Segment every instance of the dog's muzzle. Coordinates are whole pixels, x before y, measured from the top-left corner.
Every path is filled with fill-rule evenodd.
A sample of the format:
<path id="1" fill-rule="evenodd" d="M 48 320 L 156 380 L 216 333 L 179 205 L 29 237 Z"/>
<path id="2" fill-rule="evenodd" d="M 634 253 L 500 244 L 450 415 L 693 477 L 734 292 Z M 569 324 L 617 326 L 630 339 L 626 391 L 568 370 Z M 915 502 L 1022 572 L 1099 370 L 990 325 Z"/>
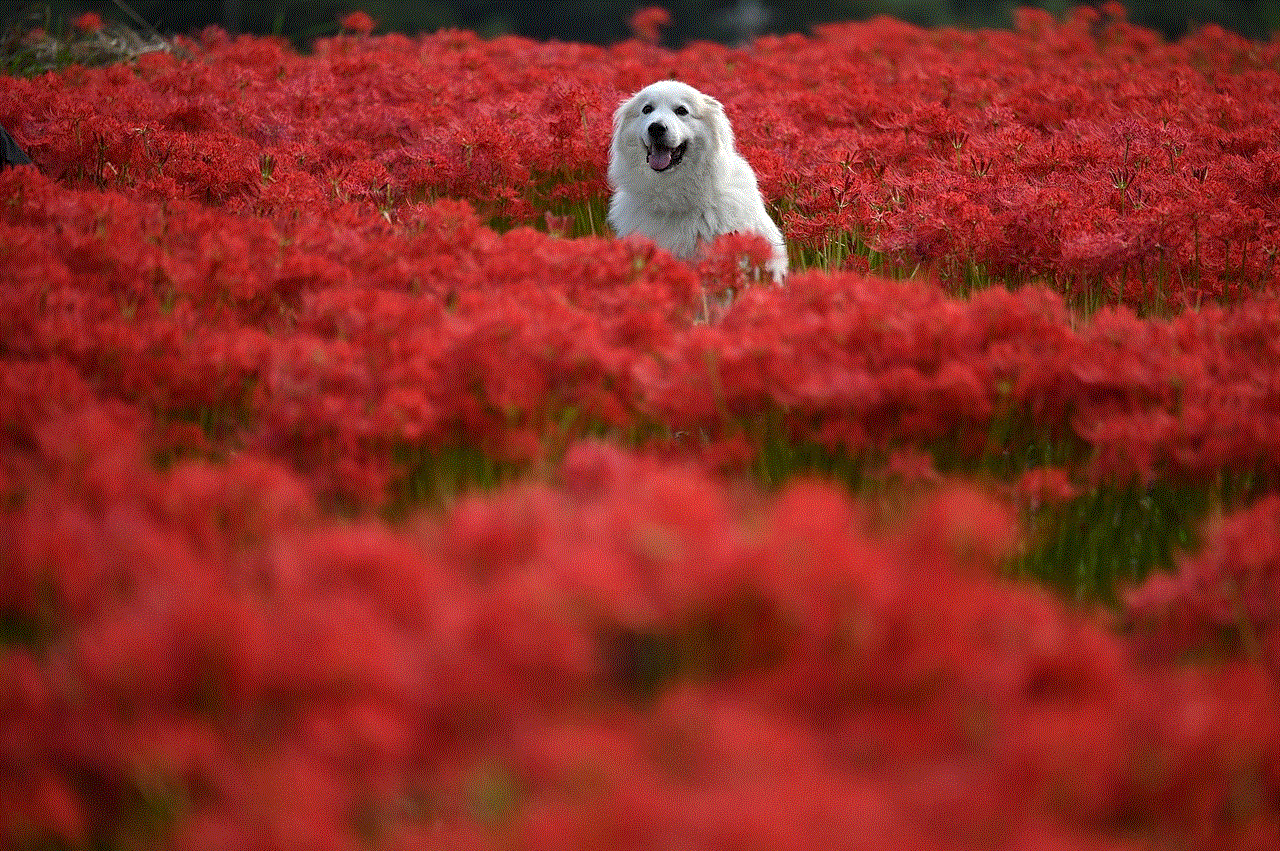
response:
<path id="1" fill-rule="evenodd" d="M 667 134 L 666 126 L 660 122 L 652 122 L 646 130 L 650 141 L 646 144 L 647 162 L 653 170 L 661 172 L 676 166 L 682 159 L 687 147 L 687 141 L 673 147 L 664 144 Z"/>

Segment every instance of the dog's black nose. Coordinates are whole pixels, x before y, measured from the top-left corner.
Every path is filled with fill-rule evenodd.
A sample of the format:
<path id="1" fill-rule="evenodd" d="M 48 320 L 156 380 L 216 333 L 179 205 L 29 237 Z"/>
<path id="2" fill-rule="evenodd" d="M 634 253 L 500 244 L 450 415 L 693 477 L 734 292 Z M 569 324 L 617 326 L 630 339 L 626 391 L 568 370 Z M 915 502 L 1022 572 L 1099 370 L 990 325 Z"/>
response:
<path id="1" fill-rule="evenodd" d="M 666 132 L 666 126 L 661 122 L 655 121 L 648 126 L 647 130 L 649 137 L 656 140 L 665 136 Z"/>

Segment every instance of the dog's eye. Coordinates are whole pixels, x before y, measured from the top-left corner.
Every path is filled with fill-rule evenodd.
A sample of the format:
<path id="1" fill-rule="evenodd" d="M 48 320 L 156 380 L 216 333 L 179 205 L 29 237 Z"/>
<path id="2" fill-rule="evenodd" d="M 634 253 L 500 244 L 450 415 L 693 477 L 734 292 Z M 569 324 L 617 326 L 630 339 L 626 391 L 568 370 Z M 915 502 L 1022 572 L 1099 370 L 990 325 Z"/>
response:
<path id="1" fill-rule="evenodd" d="M 642 114 L 648 114 L 653 111 L 653 107 L 651 104 L 647 104 L 641 109 Z"/>
<path id="2" fill-rule="evenodd" d="M 684 116 L 688 114 L 688 109 L 683 106 L 678 106 L 674 109 L 674 113 L 679 116 Z"/>

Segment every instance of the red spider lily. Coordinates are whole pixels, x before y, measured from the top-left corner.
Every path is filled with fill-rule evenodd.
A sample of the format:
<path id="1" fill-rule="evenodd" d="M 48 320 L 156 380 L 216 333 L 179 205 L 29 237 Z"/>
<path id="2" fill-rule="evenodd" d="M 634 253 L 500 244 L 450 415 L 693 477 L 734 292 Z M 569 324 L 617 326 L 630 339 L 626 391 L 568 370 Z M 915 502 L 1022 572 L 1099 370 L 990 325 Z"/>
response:
<path id="1" fill-rule="evenodd" d="M 11 844 L 230 846 L 654 847 L 1272 847 L 1278 843 L 1273 496 L 1221 521 L 1178 571 L 1130 593 L 1122 638 L 1045 593 L 995 576 L 1021 542 L 1013 510 L 1066 500 L 1093 480 L 1273 480 L 1280 470 L 1280 304 L 1275 297 L 1277 51 L 1207 28 L 1165 45 L 1110 6 L 1055 19 L 1023 11 L 1016 33 L 926 32 L 888 19 L 760 40 L 747 52 L 697 44 L 674 53 L 634 40 L 608 49 L 451 33 L 373 38 L 367 15 L 302 56 L 281 41 L 203 32 L 176 55 L 0 82 L 0 123 L 14 129 L 40 168 L 0 173 L 0 525 L 0 831 Z M 620 97 L 668 67 L 722 100 L 796 252 L 849 250 L 844 271 L 795 273 L 784 287 L 750 286 L 755 239 L 718 241 L 700 267 L 677 262 L 644 241 L 553 238 L 526 225 L 569 222 L 588 231 L 602 199 L 610 112 Z M 411 458 L 428 471 L 456 444 L 533 471 L 520 486 L 466 497 L 446 490 L 440 511 L 389 525 L 375 517 Z M 787 483 L 775 496 L 730 483 L 780 444 L 888 457 L 886 499 L 861 501 L 814 479 Z M 942 475 L 933 447 L 974 460 L 998 453 L 1009 422 L 1089 449 L 1084 465 L 1033 470 L 989 495 Z M 974 270 L 1039 283 L 951 298 L 940 285 Z M 694 326 L 700 289 L 741 288 L 718 323 Z M 1066 305 L 1082 286 L 1165 319 L 1114 306 L 1081 317 Z M 874 263 L 918 262 L 931 273 L 905 283 L 867 275 Z M 598 431 L 652 450 L 643 456 L 579 438 Z M 1226 658 L 1226 665 L 1165 666 L 1186 653 Z"/>
<path id="2" fill-rule="evenodd" d="M 1066 292 L 1086 282 L 1130 304 L 1157 298 L 1173 306 L 1209 297 L 1235 298 L 1274 284 L 1265 170 L 1275 117 L 1266 94 L 1266 50 L 1209 28 L 1167 46 L 1115 15 L 1084 11 L 1061 23 L 1028 15 L 1017 34 L 952 34 L 927 46 L 920 31 L 887 21 L 822 28 L 815 38 L 762 39 L 750 56 L 735 57 L 731 75 L 725 53 L 700 44 L 676 55 L 686 78 L 715 92 L 729 106 L 743 150 L 756 165 L 768 198 L 782 207 L 793 244 L 814 251 L 851 232 L 905 260 L 958 271 L 972 264 L 1013 278 L 1048 277 Z M 487 214 L 525 222 L 539 219 L 551 204 L 601 198 L 609 115 L 618 95 L 649 79 L 635 41 L 607 50 L 446 33 L 415 42 L 398 36 L 318 43 L 312 57 L 293 56 L 279 41 L 208 36 L 194 47 L 209 55 L 176 71 L 172 57 L 152 59 L 137 76 L 118 68 L 71 71 L 43 82 L 9 81 L 0 92 L 0 120 L 28 141 L 37 162 L 59 175 L 161 197 L 184 194 L 218 203 L 251 203 L 260 183 L 299 186 L 298 167 L 317 178 L 322 164 L 291 161 L 290 150 L 360 147 L 385 168 L 344 188 L 345 174 L 333 174 L 335 203 L 356 193 L 385 208 L 428 195 L 468 197 Z M 797 64 L 850 69 L 819 87 L 787 84 Z M 888 69 L 909 55 L 922 69 L 915 75 L 888 74 L 871 58 L 880 52 Z M 1132 62 L 1146 73 L 1122 78 L 1099 56 Z M 216 62 L 236 68 L 238 97 L 216 95 L 229 84 Z M 1228 69 L 1213 89 L 1194 69 L 1204 65 Z M 262 210 L 294 210 L 277 185 Z M 777 94 L 766 102 L 752 96 L 765 79 Z"/>
<path id="3" fill-rule="evenodd" d="M 658 44 L 661 28 L 669 25 L 671 21 L 671 14 L 666 8 L 658 6 L 648 6 L 638 10 L 628 19 L 628 25 L 636 38 L 649 44 Z"/>
<path id="4" fill-rule="evenodd" d="M 1069 502 L 1080 495 L 1080 488 L 1072 482 L 1069 472 L 1055 467 L 1038 467 L 1024 473 L 1014 484 L 1014 491 L 1018 501 L 1032 511 L 1042 506 L 1062 505 Z"/>
<path id="5" fill-rule="evenodd" d="M 1280 521 L 1280 501 L 1270 495 L 1250 508 L 1220 519 L 1208 532 L 1206 544 L 1199 555 L 1184 557 L 1175 575 L 1156 575 L 1126 596 L 1127 612 L 1138 627 L 1143 646 L 1164 656 L 1204 650 L 1239 652 L 1264 661 L 1273 672 L 1280 669 L 1280 646 L 1275 615 L 1280 593 L 1280 542 L 1276 539 Z"/>
<path id="6" fill-rule="evenodd" d="M 355 11 L 342 16 L 339 20 L 339 25 L 342 29 L 365 37 L 372 33 L 375 23 L 371 16 L 363 11 Z"/>
<path id="7" fill-rule="evenodd" d="M 73 19 L 71 23 L 74 29 L 84 34 L 90 34 L 95 33 L 103 28 L 103 22 L 101 18 L 98 14 L 91 12 L 85 12 Z"/>
<path id="8" fill-rule="evenodd" d="M 1266 389 L 1272 369 L 1277 305 L 1270 297 L 1159 321 L 1107 310 L 1084 322 L 1070 320 L 1060 300 L 1040 289 L 987 289 L 967 301 L 951 301 L 935 288 L 855 277 L 794 274 L 785 288 L 752 287 L 717 326 L 688 328 L 696 306 L 697 273 L 641 242 L 556 239 L 522 228 L 500 236 L 480 226 L 470 205 L 418 205 L 391 222 L 348 204 L 290 223 L 243 217 L 184 202 L 131 202 L 115 193 L 67 192 L 31 170 L 2 177 L 14 200 L 2 225 L 8 242 L 5 335 L 14 351 L 70 359 L 112 392 L 172 411 L 227 410 L 260 413 L 261 439 L 304 466 L 326 457 L 368 474 L 367 488 L 390 475 L 377 454 L 403 440 L 435 445 L 460 433 L 504 456 L 526 459 L 536 446 L 563 445 L 575 432 L 545 444 L 539 436 L 570 407 L 583 427 L 601 423 L 625 430 L 656 420 L 675 433 L 704 434 L 732 466 L 752 456 L 733 436 L 745 423 L 776 414 L 786 434 L 818 433 L 828 445 L 848 449 L 946 437 L 966 455 L 986 451 L 992 417 L 1016 414 L 1055 434 L 1075 434 L 1097 448 L 1092 472 L 1099 477 L 1211 476 L 1222 470 L 1267 470 L 1275 456 L 1275 399 Z"/>
<path id="9" fill-rule="evenodd" d="M 703 258 L 698 262 L 698 272 L 708 293 L 714 295 L 727 291 L 735 292 L 753 284 L 766 285 L 773 283 L 765 269 L 771 255 L 771 248 L 766 240 L 758 234 L 731 234 L 716 238 L 705 250 Z"/>
<path id="10" fill-rule="evenodd" d="M 1117 640 L 1040 592 L 996 582 L 988 569 L 1012 545 L 1008 512 L 972 490 L 950 488 L 916 503 L 907 520 L 876 533 L 874 515 L 827 484 L 796 482 L 776 498 L 739 498 L 702 473 L 592 444 L 575 448 L 555 478 L 560 482 L 464 499 L 439 517 L 404 527 L 326 519 L 301 480 L 254 456 L 224 464 L 186 463 L 159 474 L 142 461 L 136 423 L 102 408 L 23 409 L 37 441 L 4 447 L 6 459 L 42 452 L 43 464 L 8 467 L 24 495 L 0 514 L 0 534 L 13 562 L 0 601 L 26 636 L 0 656 L 4 703 L 0 759 L 18 768 L 0 787 L 9 835 L 75 840 L 137 829 L 128 801 L 150 777 L 164 779 L 151 793 L 187 802 L 163 838 L 173 842 L 289 834 L 315 844 L 352 844 L 358 836 L 459 835 L 484 847 L 500 836 L 643 845 L 657 834 L 717 848 L 727 836 L 781 843 L 840 838 L 857 825 L 884 825 L 886 839 L 957 848 L 957 833 L 1015 847 L 1049 831 L 1063 841 L 1109 846 L 1138 836 L 1192 836 L 1216 847 L 1238 847 L 1277 831 L 1269 810 L 1249 807 L 1223 820 L 1242 782 L 1266 799 L 1276 785 L 1263 766 L 1274 751 L 1275 688 L 1255 672 L 1169 676 L 1131 663 Z M 66 380 L 65 366 L 14 369 L 25 387 Z M 728 803 L 748 795 L 782 803 L 743 820 Z M 652 705 L 625 697 L 647 677 L 657 691 Z M 314 811 L 299 824 L 290 803 L 300 790 Z M 431 812 L 402 804 L 416 793 L 431 796 Z M 624 802 L 644 823 L 617 816 Z M 85 441 L 115 451 L 86 455 Z"/>

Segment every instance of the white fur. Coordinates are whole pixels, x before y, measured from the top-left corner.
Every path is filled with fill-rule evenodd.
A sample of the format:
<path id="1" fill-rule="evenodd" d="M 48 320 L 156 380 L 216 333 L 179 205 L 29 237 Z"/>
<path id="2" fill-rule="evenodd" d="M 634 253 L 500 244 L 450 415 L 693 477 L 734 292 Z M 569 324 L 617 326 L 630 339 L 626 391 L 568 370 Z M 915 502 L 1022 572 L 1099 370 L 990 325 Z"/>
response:
<path id="1" fill-rule="evenodd" d="M 670 253 L 685 260 L 696 259 L 707 242 L 720 235 L 737 232 L 754 232 L 763 235 L 774 248 L 766 270 L 779 282 L 787 271 L 787 249 L 780 231 L 766 211 L 753 170 L 735 148 L 732 129 L 719 101 L 686 84 L 669 79 L 648 85 L 619 106 L 614 117 L 608 176 L 613 191 L 607 220 L 619 237 L 636 233 L 648 236 Z M 651 168 L 647 159 L 653 138 L 649 128 L 656 121 L 666 128 L 658 148 L 686 146 L 682 159 L 661 172 Z"/>

